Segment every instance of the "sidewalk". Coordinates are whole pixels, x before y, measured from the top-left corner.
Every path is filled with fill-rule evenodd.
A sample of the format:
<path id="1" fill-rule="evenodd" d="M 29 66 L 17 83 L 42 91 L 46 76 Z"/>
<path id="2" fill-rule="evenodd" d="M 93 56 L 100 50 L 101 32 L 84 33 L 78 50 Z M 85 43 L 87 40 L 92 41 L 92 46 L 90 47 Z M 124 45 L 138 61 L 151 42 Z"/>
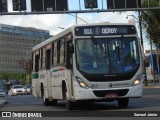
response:
<path id="1" fill-rule="evenodd" d="M 160 88 L 160 82 L 153 83 L 152 81 L 152 83 L 148 83 L 147 87 L 144 82 L 144 88 Z"/>
<path id="2" fill-rule="evenodd" d="M 0 109 L 3 105 L 7 104 L 7 100 L 0 99 Z"/>
<path id="3" fill-rule="evenodd" d="M 160 84 L 154 84 L 156 85 L 150 84 L 152 85 L 150 85 L 145 86 L 144 84 L 144 88 L 160 88 Z"/>

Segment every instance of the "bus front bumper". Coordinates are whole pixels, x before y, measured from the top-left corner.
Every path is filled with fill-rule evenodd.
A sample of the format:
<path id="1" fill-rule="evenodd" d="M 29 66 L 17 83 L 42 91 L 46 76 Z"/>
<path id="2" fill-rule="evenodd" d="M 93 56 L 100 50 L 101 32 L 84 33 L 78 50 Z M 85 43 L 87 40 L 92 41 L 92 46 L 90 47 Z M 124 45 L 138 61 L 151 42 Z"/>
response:
<path id="1" fill-rule="evenodd" d="M 133 87 L 133 86 L 122 88 L 117 88 L 101 89 L 90 89 L 92 88 L 86 89 L 79 87 L 75 86 L 77 87 L 75 90 L 75 94 L 74 92 L 75 98 L 75 100 L 92 100 L 107 99 L 109 99 L 105 97 L 110 94 L 112 95 L 112 94 L 116 95 L 115 94 L 117 95 L 116 98 L 137 98 L 142 96 L 143 88 L 143 84 L 139 84 L 139 85 Z"/>

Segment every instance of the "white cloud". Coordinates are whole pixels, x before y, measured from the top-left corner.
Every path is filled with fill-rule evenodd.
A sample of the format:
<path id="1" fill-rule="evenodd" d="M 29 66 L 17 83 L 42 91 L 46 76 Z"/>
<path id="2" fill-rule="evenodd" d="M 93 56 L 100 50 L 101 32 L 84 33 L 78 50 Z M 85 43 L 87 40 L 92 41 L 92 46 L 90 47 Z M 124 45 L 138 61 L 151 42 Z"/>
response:
<path id="1" fill-rule="evenodd" d="M 50 34 L 56 34 L 63 30 L 58 29 L 58 27 L 62 27 L 67 28 L 77 23 L 76 22 L 75 14 L 70 15 L 64 14 L 48 14 L 50 15 L 45 14 L 46 15 L 24 15 L 6 16 L 1 16 L 0 21 L 0 23 L 4 24 L 8 24 L 12 25 L 28 27 L 34 27 L 38 29 L 43 29 L 48 30 L 52 33 Z M 78 23 L 78 24 L 82 24 L 91 23 L 106 22 L 117 23 L 122 23 L 127 22 L 126 17 L 127 14 L 131 14 L 134 12 L 129 12 L 115 13 L 106 12 L 104 13 L 93 13 L 89 14 L 89 13 L 78 14 L 78 17 L 81 19 L 77 19 Z M 76 0 L 68 0 L 69 3 L 71 8 L 73 7 L 74 8 L 79 9 L 76 7 L 79 7 L 77 2 L 74 1 Z M 12 12 L 12 0 L 8 0 L 8 6 L 9 12 Z M 27 0 L 27 11 L 30 11 L 31 9 L 31 4 L 29 0 Z M 83 1 L 82 4 L 84 4 Z M 84 22 L 85 20 L 86 22 Z M 71 4 L 72 3 L 74 4 Z"/>
<path id="2" fill-rule="evenodd" d="M 39 29 L 43 29 L 52 31 L 52 35 L 53 33 L 55 34 L 54 30 L 57 31 L 61 31 L 59 30 L 55 30 L 59 27 L 63 27 L 66 28 L 71 26 L 75 24 L 76 22 L 75 14 L 73 14 L 74 16 L 69 15 L 65 14 L 50 14 L 48 15 L 24 15 L 6 16 L 1 16 L 0 21 L 0 23 L 4 24 L 8 24 L 12 25 L 28 27 L 34 27 Z M 126 17 L 128 14 L 132 14 L 134 12 L 124 12 L 120 14 L 121 13 L 112 13 L 106 12 L 108 13 L 96 13 L 88 14 L 90 13 L 84 14 L 78 14 L 78 20 L 77 18 L 78 24 L 87 24 L 83 21 L 85 21 L 88 23 L 108 22 L 115 23 L 123 23 L 128 21 L 126 18 Z"/>

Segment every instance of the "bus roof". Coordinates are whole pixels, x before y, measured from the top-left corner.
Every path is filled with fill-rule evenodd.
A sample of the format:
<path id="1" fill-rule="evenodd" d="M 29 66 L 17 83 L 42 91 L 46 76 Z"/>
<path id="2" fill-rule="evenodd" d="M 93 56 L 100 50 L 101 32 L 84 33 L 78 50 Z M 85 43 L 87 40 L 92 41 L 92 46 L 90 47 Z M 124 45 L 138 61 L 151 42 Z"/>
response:
<path id="1" fill-rule="evenodd" d="M 34 51 L 46 45 L 59 38 L 69 33 L 70 31 L 71 33 L 74 29 L 76 27 L 85 26 L 83 27 L 87 26 L 91 26 L 104 25 L 131 25 L 135 26 L 133 24 L 125 23 L 113 23 L 103 22 L 103 23 L 89 24 L 74 25 L 66 29 L 60 33 L 59 33 L 56 35 L 46 40 L 39 44 L 34 47 L 33 47 L 32 51 Z"/>
<path id="2" fill-rule="evenodd" d="M 60 33 L 42 42 L 34 47 L 33 47 L 32 51 L 34 51 L 46 45 L 59 38 L 68 33 L 69 30 L 71 32 L 73 27 L 75 27 L 73 26 L 69 28 L 68 28 Z"/>

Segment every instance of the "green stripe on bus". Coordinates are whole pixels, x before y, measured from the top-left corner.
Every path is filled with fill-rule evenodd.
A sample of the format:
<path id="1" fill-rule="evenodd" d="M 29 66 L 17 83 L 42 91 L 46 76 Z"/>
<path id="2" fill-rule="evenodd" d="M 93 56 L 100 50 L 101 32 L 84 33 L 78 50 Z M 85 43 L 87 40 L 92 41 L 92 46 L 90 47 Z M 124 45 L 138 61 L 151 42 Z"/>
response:
<path id="1" fill-rule="evenodd" d="M 58 69 L 54 69 L 53 72 L 55 72 L 60 71 Z"/>
<path id="2" fill-rule="evenodd" d="M 32 73 L 32 78 L 35 79 L 39 78 L 39 77 L 38 73 L 34 73 L 33 75 Z"/>

